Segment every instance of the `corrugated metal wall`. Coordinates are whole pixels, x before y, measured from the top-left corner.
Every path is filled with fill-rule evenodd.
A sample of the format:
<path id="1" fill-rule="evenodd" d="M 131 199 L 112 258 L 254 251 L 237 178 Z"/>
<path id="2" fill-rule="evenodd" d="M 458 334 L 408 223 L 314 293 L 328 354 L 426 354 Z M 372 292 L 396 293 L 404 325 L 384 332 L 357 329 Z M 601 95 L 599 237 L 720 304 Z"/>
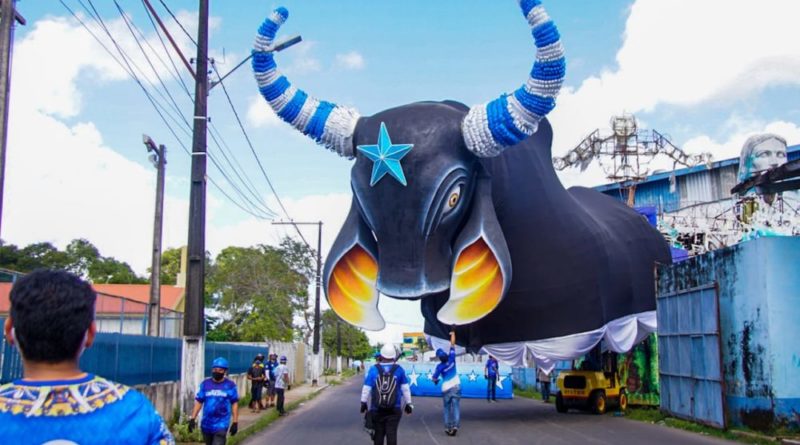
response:
<path id="1" fill-rule="evenodd" d="M 644 206 L 653 206 L 662 211 L 669 212 L 677 210 L 680 204 L 680 196 L 677 192 L 677 187 L 675 193 L 670 192 L 670 183 L 669 179 L 664 179 L 641 184 L 637 188 L 635 194 L 635 203 L 637 207 Z"/>
<path id="2" fill-rule="evenodd" d="M 722 368 L 717 286 L 713 284 L 657 295 L 658 333 L 660 348 L 659 362 L 661 391 L 661 408 L 676 416 L 689 419 L 724 429 L 726 425 L 724 409 Z"/>

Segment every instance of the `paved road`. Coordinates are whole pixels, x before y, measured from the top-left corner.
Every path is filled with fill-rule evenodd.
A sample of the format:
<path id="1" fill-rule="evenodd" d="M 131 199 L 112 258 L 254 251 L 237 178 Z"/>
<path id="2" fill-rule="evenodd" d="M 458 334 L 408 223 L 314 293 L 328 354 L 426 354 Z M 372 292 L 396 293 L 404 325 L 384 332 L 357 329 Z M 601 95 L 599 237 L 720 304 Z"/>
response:
<path id="1" fill-rule="evenodd" d="M 400 424 L 398 439 L 399 444 L 428 445 L 467 444 L 471 445 L 514 444 L 526 445 L 539 444 L 678 444 L 717 445 L 735 443 L 679 430 L 610 416 L 598 416 L 573 412 L 566 414 L 556 414 L 553 404 L 522 398 L 490 404 L 483 400 L 461 399 L 462 425 L 457 437 L 449 437 L 443 432 L 441 398 L 418 397 L 414 399 L 415 410 L 412 416 L 404 416 Z M 362 429 L 362 416 L 358 413 L 361 379 L 355 378 L 342 385 L 326 389 L 322 394 L 245 442 L 249 445 L 262 444 L 298 445 L 369 444 L 370 440 Z"/>

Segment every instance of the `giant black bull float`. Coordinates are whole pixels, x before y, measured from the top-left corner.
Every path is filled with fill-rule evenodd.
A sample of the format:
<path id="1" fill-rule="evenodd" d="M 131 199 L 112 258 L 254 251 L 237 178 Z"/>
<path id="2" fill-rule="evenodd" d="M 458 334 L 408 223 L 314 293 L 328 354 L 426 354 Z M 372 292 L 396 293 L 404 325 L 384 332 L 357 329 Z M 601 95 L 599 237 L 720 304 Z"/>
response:
<path id="1" fill-rule="evenodd" d="M 277 30 L 289 16 L 285 8 L 277 8 L 260 27 L 253 54 L 253 68 L 262 95 L 281 119 L 341 156 L 355 160 L 351 173 L 353 198 L 349 214 L 328 255 L 323 274 L 323 284 L 329 305 L 343 320 L 366 329 L 379 330 L 386 325 L 378 309 L 379 296 L 420 301 L 426 331 L 436 342 L 455 324 L 459 345 L 471 351 L 486 350 L 511 363 L 524 363 L 527 349 L 541 365 L 580 355 L 605 338 L 610 349 L 624 352 L 655 329 L 654 262 L 669 262 L 667 243 L 641 215 L 614 199 L 583 187 L 563 188 L 551 163 L 552 128 L 545 117 L 553 108 L 565 74 L 564 53 L 557 28 L 538 0 L 521 0 L 521 10 L 531 26 L 537 54 L 527 81 L 517 90 L 471 108 L 454 101 L 413 103 L 362 117 L 356 110 L 314 98 L 294 86 L 279 71 L 271 50 Z"/>

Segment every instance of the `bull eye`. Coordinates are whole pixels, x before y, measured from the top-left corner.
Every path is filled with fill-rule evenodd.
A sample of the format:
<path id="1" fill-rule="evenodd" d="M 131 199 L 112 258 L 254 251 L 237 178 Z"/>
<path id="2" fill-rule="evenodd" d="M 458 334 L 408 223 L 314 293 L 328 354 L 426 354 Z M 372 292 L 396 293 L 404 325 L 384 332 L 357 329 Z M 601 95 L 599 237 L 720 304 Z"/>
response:
<path id="1" fill-rule="evenodd" d="M 444 204 L 442 214 L 446 215 L 454 210 L 457 206 L 460 200 L 462 192 L 462 184 L 457 184 L 450 189 L 447 200 Z"/>

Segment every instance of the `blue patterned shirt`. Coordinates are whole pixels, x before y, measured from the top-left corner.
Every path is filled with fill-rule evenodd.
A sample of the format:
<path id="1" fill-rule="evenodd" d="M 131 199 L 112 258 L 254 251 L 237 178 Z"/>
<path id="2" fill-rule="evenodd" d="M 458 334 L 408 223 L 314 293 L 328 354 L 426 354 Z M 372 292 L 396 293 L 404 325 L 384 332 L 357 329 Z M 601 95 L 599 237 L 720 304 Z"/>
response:
<path id="1" fill-rule="evenodd" d="M 0 387 L 0 441 L 11 444 L 59 442 L 87 445 L 115 443 L 120 444 L 164 445 L 174 444 L 174 440 L 159 414 L 142 394 L 128 387 L 87 373 L 83 378 L 54 381 L 31 381 L 19 380 Z"/>
<path id="2" fill-rule="evenodd" d="M 432 379 L 436 382 L 439 378 L 441 376 L 443 380 L 442 391 L 443 392 L 460 385 L 460 381 L 456 369 L 456 356 L 455 349 L 451 346 L 449 353 L 447 362 L 439 363 L 436 368 Z"/>
<path id="3" fill-rule="evenodd" d="M 201 430 L 205 433 L 213 433 L 223 431 L 227 431 L 231 421 L 232 411 L 232 404 L 237 403 L 239 399 L 237 387 L 235 383 L 227 378 L 220 382 L 215 382 L 213 379 L 209 378 L 202 382 L 196 395 L 195 400 L 203 404 L 203 412 L 201 424 Z"/>

